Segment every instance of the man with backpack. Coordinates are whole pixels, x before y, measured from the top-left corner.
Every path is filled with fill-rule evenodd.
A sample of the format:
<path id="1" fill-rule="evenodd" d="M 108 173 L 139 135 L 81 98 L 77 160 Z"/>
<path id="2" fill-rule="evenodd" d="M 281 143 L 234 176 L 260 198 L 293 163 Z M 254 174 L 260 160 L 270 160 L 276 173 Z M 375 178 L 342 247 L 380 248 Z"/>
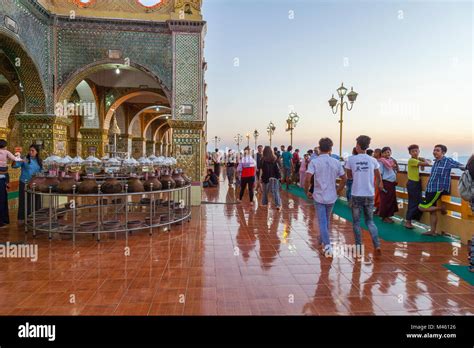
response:
<path id="1" fill-rule="evenodd" d="M 474 155 L 472 155 L 467 164 L 466 169 L 463 173 L 459 181 L 458 187 L 460 195 L 462 199 L 469 202 L 472 209 L 474 213 Z"/>
<path id="2" fill-rule="evenodd" d="M 474 215 L 474 155 L 472 155 L 468 161 L 466 168 L 459 181 L 458 188 L 460 195 L 462 199 L 469 202 Z M 469 271 L 474 273 L 474 259 L 473 255 L 474 247 L 474 235 L 471 240 L 468 244 L 468 249 Z"/>

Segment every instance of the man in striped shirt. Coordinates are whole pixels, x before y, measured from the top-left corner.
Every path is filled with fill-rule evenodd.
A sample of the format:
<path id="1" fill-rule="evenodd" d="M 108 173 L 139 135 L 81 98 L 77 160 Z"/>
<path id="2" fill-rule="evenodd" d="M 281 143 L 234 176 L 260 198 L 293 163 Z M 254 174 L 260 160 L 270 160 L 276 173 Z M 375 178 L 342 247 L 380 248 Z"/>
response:
<path id="1" fill-rule="evenodd" d="M 439 144 L 434 147 L 433 153 L 435 160 L 431 172 L 426 191 L 424 202 L 418 206 L 421 212 L 430 212 L 430 230 L 423 235 L 435 236 L 437 235 L 436 230 L 438 218 L 436 213 L 439 211 L 446 215 L 446 207 L 445 203 L 441 201 L 441 205 L 437 207 L 437 202 L 441 199 L 443 195 L 450 195 L 451 175 L 451 170 L 456 168 L 463 169 L 464 167 L 462 164 L 450 158 L 445 156 L 448 148 L 444 145 Z"/>

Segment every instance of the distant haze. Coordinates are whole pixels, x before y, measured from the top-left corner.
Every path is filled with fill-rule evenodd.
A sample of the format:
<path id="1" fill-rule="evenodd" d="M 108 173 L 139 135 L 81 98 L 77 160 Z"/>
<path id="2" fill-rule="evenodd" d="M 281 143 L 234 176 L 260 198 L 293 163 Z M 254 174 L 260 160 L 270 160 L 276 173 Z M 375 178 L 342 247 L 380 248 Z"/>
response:
<path id="1" fill-rule="evenodd" d="M 327 102 L 343 81 L 348 89 L 352 86 L 359 95 L 352 111 L 345 113 L 343 151 L 350 152 L 358 135 L 367 134 L 373 138 L 372 147 L 391 146 L 396 157 L 407 158 L 407 145 L 414 143 L 421 145 L 423 155 L 431 157 L 433 145 L 440 143 L 447 145 L 449 155 L 467 156 L 474 152 L 473 125 L 473 3 L 469 1 L 385 1 L 205 0 L 203 10 L 205 19 L 208 23 L 205 53 L 208 69 L 206 76 L 209 97 L 208 134 L 209 150 L 214 149 L 214 135 L 222 138 L 218 148 L 236 147 L 233 138 L 238 133 L 244 135 L 257 129 L 261 134 L 258 143 L 269 144 L 266 129 L 269 122 L 273 121 L 277 128 L 273 141 L 273 146 L 289 145 L 289 133 L 285 132 L 285 119 L 293 108 L 301 117 L 294 133 L 294 146 L 304 150 L 314 147 L 321 136 L 329 136 L 335 143 L 334 152 L 339 153 L 339 117 L 332 114 Z"/>

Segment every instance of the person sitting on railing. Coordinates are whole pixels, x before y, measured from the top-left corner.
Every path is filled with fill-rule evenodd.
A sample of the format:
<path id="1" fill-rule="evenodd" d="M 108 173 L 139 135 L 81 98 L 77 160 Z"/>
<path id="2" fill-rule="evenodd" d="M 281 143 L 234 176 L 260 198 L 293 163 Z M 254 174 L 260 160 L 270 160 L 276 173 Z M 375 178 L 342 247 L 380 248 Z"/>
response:
<path id="1" fill-rule="evenodd" d="M 447 214 L 446 206 L 444 202 L 441 201 L 441 206 L 437 207 L 437 202 L 445 195 L 449 196 L 451 187 L 451 170 L 457 168 L 464 169 L 464 166 L 460 163 L 451 158 L 444 156 L 447 152 L 447 146 L 439 144 L 434 147 L 433 153 L 435 160 L 432 168 L 427 187 L 424 202 L 418 206 L 422 212 L 430 212 L 430 230 L 423 235 L 436 236 L 437 221 L 438 221 L 437 213 L 439 210 L 443 214 Z"/>
<path id="2" fill-rule="evenodd" d="M 406 187 L 408 194 L 408 207 L 406 213 L 406 218 L 405 227 L 412 230 L 414 227 L 412 223 L 413 220 L 419 221 L 423 213 L 419 209 L 419 204 L 421 204 L 423 199 L 422 194 L 422 187 L 420 179 L 420 167 L 423 168 L 427 166 L 431 166 L 431 162 L 419 157 L 420 150 L 418 145 L 413 144 L 408 147 L 408 151 L 411 157 L 408 161 L 407 166 L 407 173 L 408 179 Z"/>

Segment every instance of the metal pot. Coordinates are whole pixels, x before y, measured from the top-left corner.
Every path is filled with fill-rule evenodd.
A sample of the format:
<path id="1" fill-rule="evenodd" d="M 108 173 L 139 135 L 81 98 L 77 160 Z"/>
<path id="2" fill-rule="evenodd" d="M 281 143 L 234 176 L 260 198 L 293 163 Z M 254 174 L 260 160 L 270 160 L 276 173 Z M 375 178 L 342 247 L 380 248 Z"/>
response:
<path id="1" fill-rule="evenodd" d="M 73 191 L 73 186 L 76 185 L 77 187 L 77 182 L 76 182 L 74 177 L 68 176 L 64 176 L 60 181 L 60 182 L 57 187 L 57 191 L 60 193 L 72 193 Z"/>
<path id="2" fill-rule="evenodd" d="M 122 185 L 119 180 L 116 179 L 118 178 L 111 177 L 106 179 L 104 183 L 101 187 L 101 191 L 104 193 L 109 194 L 121 193 L 123 189 Z"/>
<path id="3" fill-rule="evenodd" d="M 149 176 L 147 180 L 144 183 L 144 187 L 145 191 L 157 191 L 162 189 L 162 185 L 160 181 L 158 180 L 156 176 Z"/>
<path id="4" fill-rule="evenodd" d="M 184 179 L 178 171 L 175 171 L 172 176 L 172 178 L 175 182 L 175 187 L 180 188 L 185 186 L 186 184 Z"/>
<path id="5" fill-rule="evenodd" d="M 143 183 L 142 183 L 138 177 L 130 177 L 128 180 L 127 185 L 128 183 L 128 192 L 134 193 L 137 192 L 143 192 L 145 191 Z"/>
<path id="6" fill-rule="evenodd" d="M 89 178 L 85 177 L 79 186 L 78 191 L 81 194 L 94 194 L 98 193 L 98 185 L 95 179 L 96 178 Z"/>

